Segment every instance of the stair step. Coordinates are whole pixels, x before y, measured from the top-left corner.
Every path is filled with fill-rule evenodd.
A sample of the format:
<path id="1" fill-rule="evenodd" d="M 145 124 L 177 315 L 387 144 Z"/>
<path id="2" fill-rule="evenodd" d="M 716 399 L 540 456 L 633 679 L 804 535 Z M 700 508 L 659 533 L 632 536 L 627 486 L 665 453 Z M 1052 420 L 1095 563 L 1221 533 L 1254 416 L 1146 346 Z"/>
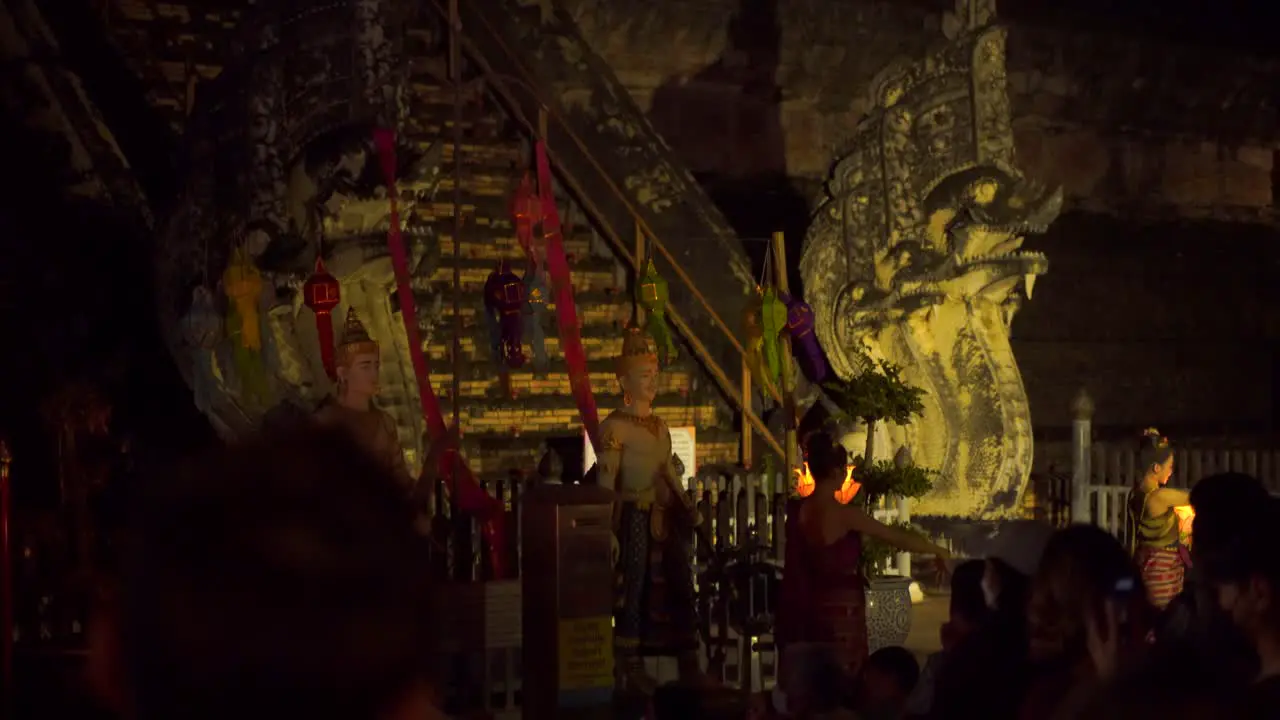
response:
<path id="1" fill-rule="evenodd" d="M 464 136 L 462 146 L 464 178 L 468 168 L 483 168 L 489 170 L 500 171 L 522 166 L 525 160 L 523 151 L 519 143 L 500 138 L 491 141 L 479 140 L 468 140 Z M 450 133 L 440 126 L 418 121 L 410 121 L 406 128 L 406 137 L 424 151 L 440 140 L 444 140 L 442 161 L 451 168 L 453 160 L 454 147 Z"/>
<path id="2" fill-rule="evenodd" d="M 510 386 L 516 400 L 532 397 L 552 397 L 565 398 L 571 403 L 572 387 L 569 374 L 563 360 L 551 364 L 548 373 L 536 373 L 526 368 L 510 371 Z M 502 399 L 504 390 L 497 366 L 489 363 L 481 377 L 463 377 L 460 389 L 462 397 Z M 617 396 L 621 394 L 611 359 L 589 362 L 588 373 L 592 389 L 597 398 Z M 693 370 L 673 368 L 663 372 L 659 377 L 659 393 L 685 397 L 690 387 Z M 450 397 L 453 391 L 453 373 L 446 370 L 431 372 L 433 386 L 441 397 Z"/>
<path id="3" fill-rule="evenodd" d="M 606 326 L 620 329 L 630 319 L 632 311 L 632 302 L 627 294 L 620 292 L 600 292 L 575 293 L 576 315 L 582 323 L 584 333 L 589 328 L 594 329 L 598 326 Z M 464 320 L 464 324 L 478 322 L 482 312 L 482 297 L 478 294 L 474 294 L 474 302 L 469 302 L 465 295 L 459 309 L 459 314 Z M 554 327 L 555 303 L 548 302 L 546 313 L 549 319 L 545 329 L 551 333 Z M 453 309 L 450 297 L 446 296 L 442 310 L 442 318 L 450 321 L 453 316 Z"/>
<path id="4" fill-rule="evenodd" d="M 474 228 L 466 234 L 461 244 L 461 254 L 463 258 L 496 261 L 504 259 L 523 262 L 526 254 L 514 235 L 514 230 L 510 228 L 490 228 Z M 563 239 L 563 247 L 571 266 L 579 259 L 591 256 L 591 238 L 585 234 L 579 234 L 574 237 Z M 450 226 L 450 234 L 441 233 L 438 237 L 442 262 L 448 263 L 453 260 L 454 244 Z M 518 271 L 521 265 L 513 265 Z M 481 230 L 488 231 L 481 236 Z"/>
<path id="5" fill-rule="evenodd" d="M 514 226 L 509 207 L 510 198 L 509 194 L 476 194 L 464 191 L 459 199 L 464 219 L 481 227 L 506 228 L 514 234 Z M 452 230 L 454 200 L 451 193 L 437 193 L 434 197 L 417 205 L 416 214 L 423 220 L 432 225 L 441 224 Z M 561 222 L 566 225 L 563 230 L 564 237 L 572 236 L 583 231 L 589 227 L 580 214 L 575 212 L 567 218 L 564 203 L 560 203 Z"/>
<path id="6" fill-rule="evenodd" d="M 582 339 L 583 348 L 588 359 L 611 359 L 617 357 L 621 351 L 622 339 L 620 333 L 611 333 L 606 337 L 586 335 Z M 489 350 L 487 340 L 477 341 L 476 337 L 465 334 L 460 343 L 464 360 L 472 363 L 489 361 Z M 433 365 L 447 362 L 452 348 L 452 337 L 443 337 L 437 342 L 432 342 L 428 347 L 428 358 Z M 559 338 L 549 331 L 544 344 L 548 356 L 554 359 L 563 357 Z M 439 334 L 447 336 L 450 327 L 441 327 Z M 531 354 L 526 344 L 525 351 L 527 357 Z"/>
<path id="7" fill-rule="evenodd" d="M 589 259 L 579 259 L 577 266 L 571 273 L 571 279 L 575 292 L 588 292 L 610 290 L 618 292 L 619 275 L 612 262 Z M 481 259 L 469 259 L 465 258 L 461 260 L 460 281 L 463 292 L 482 293 L 485 282 L 494 269 L 493 262 Z M 454 268 L 450 258 L 450 264 L 436 268 L 427 281 L 434 283 L 442 283 L 451 287 L 454 279 Z M 597 267 L 582 267 L 590 263 Z M 599 266 L 607 263 L 606 267 Z"/>
<path id="8" fill-rule="evenodd" d="M 516 435 L 562 435 L 581 432 L 581 418 L 571 397 L 545 397 L 511 400 L 491 400 L 481 404 L 471 402 L 465 403 L 460 414 L 464 432 L 477 433 L 510 433 Z M 719 411 L 713 403 L 690 403 L 679 395 L 659 395 L 655 403 L 655 412 L 673 427 L 710 427 L 719 425 Z M 442 411 L 446 418 L 452 418 L 452 408 L 447 399 L 441 399 Z M 600 413 L 602 419 L 612 408 L 604 404 Z"/>

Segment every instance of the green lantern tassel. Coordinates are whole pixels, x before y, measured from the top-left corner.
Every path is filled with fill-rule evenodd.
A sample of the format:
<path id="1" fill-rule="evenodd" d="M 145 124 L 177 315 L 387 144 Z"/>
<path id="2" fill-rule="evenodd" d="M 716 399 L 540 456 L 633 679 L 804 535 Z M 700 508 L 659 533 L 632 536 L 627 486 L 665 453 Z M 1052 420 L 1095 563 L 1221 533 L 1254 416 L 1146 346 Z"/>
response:
<path id="1" fill-rule="evenodd" d="M 678 352 L 666 320 L 665 311 L 669 298 L 668 283 L 658 274 L 651 260 L 637 287 L 637 302 L 647 313 L 646 330 L 653 340 L 662 366 L 667 366 L 678 357 Z"/>
<path id="2" fill-rule="evenodd" d="M 761 303 L 761 325 L 764 356 L 770 377 L 776 383 L 780 382 L 782 370 L 781 366 L 782 354 L 780 336 L 787 324 L 787 307 L 778 297 L 774 287 L 765 287 Z"/>

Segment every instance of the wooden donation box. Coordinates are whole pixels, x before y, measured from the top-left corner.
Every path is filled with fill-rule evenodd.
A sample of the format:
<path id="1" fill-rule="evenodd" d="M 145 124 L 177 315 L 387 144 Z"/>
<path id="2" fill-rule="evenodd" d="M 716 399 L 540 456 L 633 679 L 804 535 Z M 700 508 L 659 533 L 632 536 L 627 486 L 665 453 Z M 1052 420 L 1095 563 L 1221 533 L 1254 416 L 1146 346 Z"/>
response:
<path id="1" fill-rule="evenodd" d="M 548 484 L 532 488 L 522 499 L 523 691 L 523 714 L 529 718 L 611 718 L 614 685 L 613 618 L 614 579 L 611 557 L 611 528 L 613 493 L 599 486 Z"/>

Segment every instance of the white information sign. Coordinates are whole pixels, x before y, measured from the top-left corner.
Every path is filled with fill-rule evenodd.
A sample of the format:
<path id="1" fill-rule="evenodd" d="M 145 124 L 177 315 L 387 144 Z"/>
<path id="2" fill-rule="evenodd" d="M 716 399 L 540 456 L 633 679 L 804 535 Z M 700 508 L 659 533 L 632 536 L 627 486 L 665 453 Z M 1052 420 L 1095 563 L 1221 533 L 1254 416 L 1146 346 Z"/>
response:
<path id="1" fill-rule="evenodd" d="M 687 485 L 687 481 L 696 476 L 696 427 L 679 427 L 670 429 L 673 453 L 683 466 L 685 476 L 679 480 L 683 486 Z M 584 448 L 583 455 L 584 459 L 583 476 L 596 464 L 596 455 L 585 429 L 583 435 Z"/>

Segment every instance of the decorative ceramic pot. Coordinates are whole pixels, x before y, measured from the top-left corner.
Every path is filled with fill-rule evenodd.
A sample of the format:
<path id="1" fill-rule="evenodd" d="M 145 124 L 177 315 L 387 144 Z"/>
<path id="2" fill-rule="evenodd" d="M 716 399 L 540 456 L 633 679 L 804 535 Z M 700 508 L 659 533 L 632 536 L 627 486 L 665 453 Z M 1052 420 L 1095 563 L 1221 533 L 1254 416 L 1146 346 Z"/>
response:
<path id="1" fill-rule="evenodd" d="M 905 645 L 911 627 L 912 617 L 912 608 L 910 592 L 910 578 L 890 576 L 872 579 L 866 593 L 866 612 L 869 652 L 874 652 L 880 648 Z"/>

